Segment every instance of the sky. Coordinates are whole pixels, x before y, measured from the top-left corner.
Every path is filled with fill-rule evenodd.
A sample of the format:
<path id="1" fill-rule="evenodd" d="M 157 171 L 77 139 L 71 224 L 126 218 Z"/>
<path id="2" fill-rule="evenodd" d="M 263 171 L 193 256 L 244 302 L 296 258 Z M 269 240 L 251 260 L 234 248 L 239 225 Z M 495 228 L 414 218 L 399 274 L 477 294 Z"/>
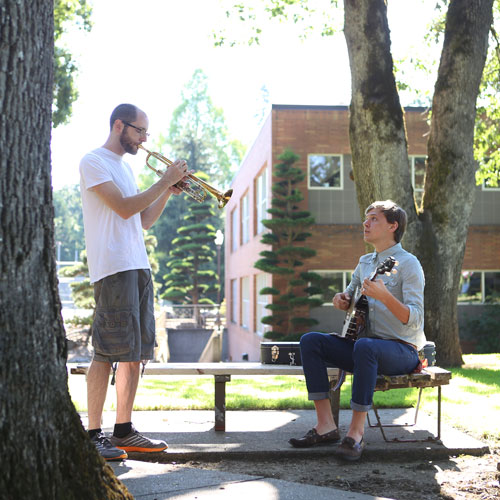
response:
<path id="1" fill-rule="evenodd" d="M 250 146 L 259 132 L 262 112 L 269 113 L 271 104 L 312 105 L 348 105 L 350 101 L 350 75 L 347 49 L 343 32 L 331 37 L 321 37 L 316 33 L 301 42 L 297 27 L 290 23 L 270 23 L 265 26 L 261 46 L 214 47 L 212 34 L 226 27 L 228 35 L 244 41 L 245 24 L 235 20 L 227 21 L 224 7 L 219 0 L 91 0 L 93 28 L 90 34 L 73 29 L 65 39 L 80 69 L 76 81 L 80 97 L 73 105 L 73 113 L 69 123 L 55 128 L 52 133 L 52 185 L 56 190 L 79 182 L 78 166 L 81 158 L 88 152 L 103 145 L 109 133 L 109 117 L 115 106 L 123 102 L 133 103 L 146 112 L 149 118 L 150 145 L 160 133 L 166 134 L 175 108 L 182 102 L 180 93 L 199 67 L 208 76 L 208 92 L 215 105 L 223 109 L 230 137 Z M 390 0 L 388 10 L 394 58 L 411 57 L 422 52 L 422 38 L 435 2 L 431 0 Z M 144 165 L 144 155 L 126 157 L 137 174 Z M 267 90 L 269 104 L 265 104 L 262 92 L 263 85 Z M 337 25 L 342 26 L 341 13 Z"/>

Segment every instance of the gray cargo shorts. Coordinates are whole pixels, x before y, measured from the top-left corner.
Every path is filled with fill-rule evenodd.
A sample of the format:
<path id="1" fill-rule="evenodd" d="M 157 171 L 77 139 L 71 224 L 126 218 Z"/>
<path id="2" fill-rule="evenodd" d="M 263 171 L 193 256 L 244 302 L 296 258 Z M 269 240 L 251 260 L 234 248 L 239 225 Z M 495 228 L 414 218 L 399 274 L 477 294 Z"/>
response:
<path id="1" fill-rule="evenodd" d="M 148 268 L 121 272 L 105 277 L 94 284 L 94 293 L 96 308 L 92 330 L 92 344 L 94 348 L 94 360 L 113 363 L 118 362 L 134 362 L 153 359 L 154 355 L 155 339 L 154 294 L 151 272 Z"/>

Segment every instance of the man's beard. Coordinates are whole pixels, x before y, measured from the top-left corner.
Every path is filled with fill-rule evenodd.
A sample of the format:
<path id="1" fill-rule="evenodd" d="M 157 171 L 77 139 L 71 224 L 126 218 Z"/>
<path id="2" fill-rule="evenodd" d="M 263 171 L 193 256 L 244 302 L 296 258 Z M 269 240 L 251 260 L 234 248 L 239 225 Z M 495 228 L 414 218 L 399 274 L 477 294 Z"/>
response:
<path id="1" fill-rule="evenodd" d="M 122 147 L 125 151 L 125 152 L 133 155 L 137 154 L 138 150 L 137 144 L 134 143 L 131 139 L 126 132 L 127 128 L 128 127 L 125 127 L 120 136 L 119 140 Z"/>

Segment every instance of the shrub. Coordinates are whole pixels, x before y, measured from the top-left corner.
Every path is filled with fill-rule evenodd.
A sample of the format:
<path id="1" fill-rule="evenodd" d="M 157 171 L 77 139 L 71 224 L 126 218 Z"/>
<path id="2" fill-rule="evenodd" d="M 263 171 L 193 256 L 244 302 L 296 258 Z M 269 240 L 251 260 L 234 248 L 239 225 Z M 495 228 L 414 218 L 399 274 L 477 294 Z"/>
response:
<path id="1" fill-rule="evenodd" d="M 475 341 L 476 345 L 474 351 L 476 353 L 496 353 L 500 352 L 500 305 L 485 305 L 483 314 L 477 317 L 471 318 L 466 321 L 467 334 L 465 339 Z"/>

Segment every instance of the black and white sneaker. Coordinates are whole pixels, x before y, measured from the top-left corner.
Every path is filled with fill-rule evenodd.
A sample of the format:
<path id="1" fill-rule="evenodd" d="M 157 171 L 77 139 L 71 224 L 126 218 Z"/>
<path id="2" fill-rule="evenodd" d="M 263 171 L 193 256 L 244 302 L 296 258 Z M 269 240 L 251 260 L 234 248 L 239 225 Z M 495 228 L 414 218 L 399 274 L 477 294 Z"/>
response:
<path id="1" fill-rule="evenodd" d="M 126 436 L 122 438 L 119 438 L 113 435 L 110 439 L 112 445 L 128 452 L 161 452 L 169 447 L 165 441 L 151 439 L 142 435 L 132 426 L 132 431 Z"/>
<path id="2" fill-rule="evenodd" d="M 108 461 L 121 460 L 128 458 L 127 452 L 122 449 L 115 447 L 102 431 L 91 437 L 91 442 L 95 445 L 98 451 L 103 458 Z"/>

